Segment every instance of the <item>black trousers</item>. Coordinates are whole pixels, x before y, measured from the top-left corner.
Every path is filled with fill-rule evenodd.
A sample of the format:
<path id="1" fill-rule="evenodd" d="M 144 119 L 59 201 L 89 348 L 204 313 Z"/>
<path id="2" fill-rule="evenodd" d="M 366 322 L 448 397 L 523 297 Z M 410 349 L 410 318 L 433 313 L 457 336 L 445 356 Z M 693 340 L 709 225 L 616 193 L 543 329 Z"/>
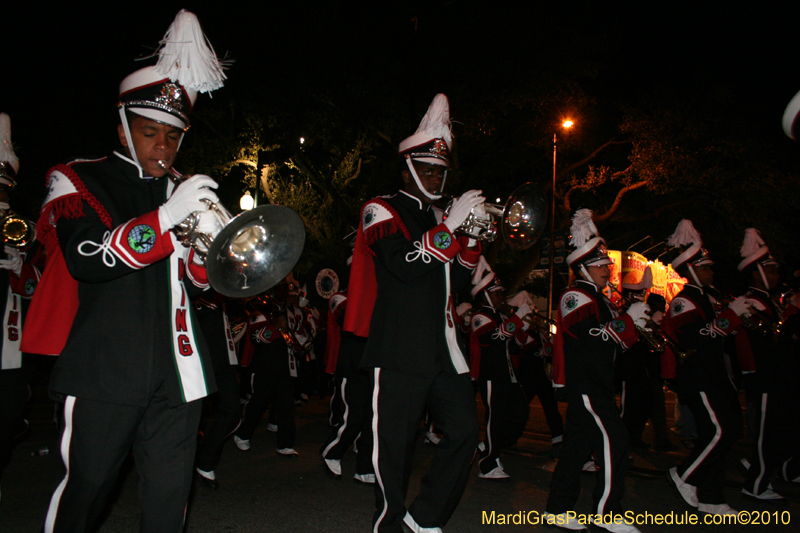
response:
<path id="1" fill-rule="evenodd" d="M 0 370 L 0 481 L 2 477 L 2 470 L 10 462 L 16 434 L 22 425 L 23 416 L 26 402 L 30 395 L 28 380 L 29 373 L 27 368 Z"/>
<path id="2" fill-rule="evenodd" d="M 506 447 L 514 445 L 522 435 L 529 415 L 529 406 L 523 390 L 519 383 L 512 383 L 509 378 L 497 380 L 480 380 L 481 394 L 485 408 L 486 420 L 486 445 L 479 462 L 480 471 L 485 474 L 497 467 L 501 450 Z"/>
<path id="3" fill-rule="evenodd" d="M 348 378 L 343 377 L 340 387 L 340 396 L 344 405 L 343 423 L 333 431 L 323 448 L 322 452 L 322 458 L 340 460 L 352 444 L 356 442 L 357 451 L 356 474 L 366 474 L 373 473 L 372 459 L 373 439 L 371 424 L 372 418 L 371 393 L 372 392 L 370 375 L 366 371 Z"/>
<path id="4" fill-rule="evenodd" d="M 750 459 L 751 466 L 747 473 L 744 485 L 744 489 L 756 495 L 760 494 L 766 490 L 773 475 L 793 458 L 800 459 L 800 444 L 797 438 L 797 407 L 792 403 L 796 401 L 796 395 L 786 392 L 762 392 L 755 405 L 756 411 L 755 417 L 757 432 L 756 440 Z M 794 479 L 790 476 L 788 480 Z"/>
<path id="5" fill-rule="evenodd" d="M 581 489 L 581 472 L 589 454 L 593 452 L 600 467 L 597 474 L 597 481 L 593 494 L 597 514 L 622 513 L 621 500 L 624 494 L 624 482 L 629 463 L 627 431 L 619 413 L 614 396 L 582 395 L 570 395 L 566 415 L 566 424 L 562 450 L 551 481 L 549 498 L 546 507 L 547 513 L 558 514 L 572 511 L 579 497 Z"/>
<path id="6" fill-rule="evenodd" d="M 64 405 L 64 427 L 61 443 L 61 455 L 68 472 L 52 496 L 45 523 L 45 532 L 93 531 L 97 526 L 122 465 L 132 447 L 137 471 L 140 478 L 138 490 L 141 507 L 140 532 L 174 532 L 182 530 L 192 479 L 198 426 L 202 406 L 200 400 L 169 408 L 166 392 L 160 387 L 147 407 L 124 406 L 72 397 L 68 397 Z"/>
<path id="7" fill-rule="evenodd" d="M 562 435 L 564 431 L 563 421 L 555 397 L 552 383 L 545 371 L 543 358 L 532 355 L 526 355 L 521 358 L 517 372 L 517 378 L 524 390 L 528 403 L 532 402 L 537 395 L 543 409 L 546 420 L 551 432 L 551 437 L 556 437 Z"/>
<path id="8" fill-rule="evenodd" d="M 374 439 L 373 460 L 376 476 L 376 511 L 373 519 L 374 531 L 382 533 L 396 533 L 400 531 L 403 518 L 406 514 L 405 499 L 411 470 L 414 447 L 420 421 L 427 405 L 436 427 L 443 431 L 444 435 L 437 447 L 427 475 L 423 478 L 419 492 L 408 511 L 421 527 L 441 527 L 448 521 L 461 497 L 468 478 L 470 465 L 478 443 L 477 413 L 473 388 L 468 374 L 440 374 L 436 376 L 422 377 L 376 368 L 373 375 L 372 405 L 374 409 L 372 425 Z"/>
<path id="9" fill-rule="evenodd" d="M 251 371 L 251 397 L 245 406 L 242 420 L 239 428 L 235 431 L 235 435 L 244 440 L 249 440 L 255 431 L 267 408 L 271 404 L 271 416 L 273 413 L 278 426 L 277 441 L 277 449 L 288 448 L 295 446 L 296 431 L 294 416 L 294 395 L 296 378 L 291 376 L 288 367 L 288 359 L 285 350 L 281 350 L 281 356 L 265 355 L 254 357 L 250 367 Z"/>
<path id="10" fill-rule="evenodd" d="M 702 391 L 686 391 L 681 396 L 681 402 L 690 408 L 695 418 L 698 436 L 693 451 L 681 462 L 676 471 L 684 482 L 697 487 L 697 496 L 700 503 L 711 504 L 720 504 L 725 503 L 723 492 L 725 476 L 725 456 L 740 435 L 741 429 L 741 410 L 736 392 L 731 385 L 722 385 Z"/>
<path id="11" fill-rule="evenodd" d="M 217 383 L 218 391 L 207 400 L 213 415 L 213 419 L 205 431 L 203 438 L 198 447 L 196 461 L 196 466 L 203 471 L 212 471 L 220 460 L 225 439 L 232 433 L 239 423 L 242 409 L 239 397 L 239 384 L 237 374 L 237 368 L 228 364 L 226 368 L 215 369 L 215 378 Z"/>

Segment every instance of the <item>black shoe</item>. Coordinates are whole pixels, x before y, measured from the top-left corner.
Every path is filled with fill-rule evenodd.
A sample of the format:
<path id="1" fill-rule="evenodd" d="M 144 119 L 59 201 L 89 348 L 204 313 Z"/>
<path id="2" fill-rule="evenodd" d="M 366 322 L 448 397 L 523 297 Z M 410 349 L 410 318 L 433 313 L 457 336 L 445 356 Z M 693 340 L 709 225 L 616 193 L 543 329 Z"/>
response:
<path id="1" fill-rule="evenodd" d="M 213 471 L 209 472 L 205 472 L 196 467 L 197 476 L 203 485 L 204 485 L 212 490 L 216 490 L 219 488 L 219 484 L 214 477 L 213 479 L 206 476 L 210 475 L 214 475 Z"/>

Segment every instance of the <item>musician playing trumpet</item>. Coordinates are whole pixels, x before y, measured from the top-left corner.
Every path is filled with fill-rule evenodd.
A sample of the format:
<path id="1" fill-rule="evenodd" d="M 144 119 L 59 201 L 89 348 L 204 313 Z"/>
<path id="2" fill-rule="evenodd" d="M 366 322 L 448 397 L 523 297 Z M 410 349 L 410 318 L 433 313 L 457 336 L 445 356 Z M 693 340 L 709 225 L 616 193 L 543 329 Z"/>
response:
<path id="1" fill-rule="evenodd" d="M 609 281 L 611 260 L 607 253 L 604 240 L 598 236 L 590 210 L 582 209 L 574 214 L 571 244 L 576 248 L 566 259 L 577 279 L 561 296 L 558 311 L 558 325 L 553 363 L 555 386 L 564 387 L 568 403 L 562 452 L 552 478 L 545 516 L 547 523 L 573 530 L 586 529 L 569 512 L 573 511 L 581 490 L 580 471 L 592 452 L 601 468 L 593 495 L 596 515 L 622 514 L 621 500 L 624 492 L 624 479 L 629 464 L 627 432 L 616 404 L 614 385 L 614 360 L 618 353 L 633 346 L 640 338 L 636 326 L 644 326 L 648 305 L 637 301 L 623 314 L 604 296 L 603 291 Z M 618 533 L 637 533 L 638 529 L 629 524 L 597 523 L 599 527 Z"/>
<path id="2" fill-rule="evenodd" d="M 782 316 L 782 310 L 777 299 L 777 290 L 780 286 L 779 264 L 772 256 L 756 228 L 748 228 L 741 250 L 743 259 L 737 267 L 750 284 L 746 297 L 752 301 L 752 310 L 763 320 L 759 323 L 754 317 L 751 330 L 747 323 L 736 337 L 736 349 L 743 375 L 743 381 L 749 404 L 753 406 L 754 416 L 747 416 L 757 433 L 749 460 L 749 466 L 742 492 L 746 498 L 764 502 L 781 502 L 785 498 L 771 488 L 770 479 L 793 455 L 798 456 L 797 416 L 799 403 L 796 387 L 798 377 L 793 367 L 792 356 L 785 343 L 779 342 L 779 332 L 774 331 Z"/>
<path id="3" fill-rule="evenodd" d="M 666 349 L 662 358 L 662 376 L 666 379 L 677 379 L 677 394 L 681 404 L 689 407 L 696 420 L 698 436 L 696 443 L 688 457 L 677 467 L 670 470 L 668 477 L 681 501 L 691 507 L 708 514 L 723 515 L 737 513 L 725 501 L 723 493 L 726 454 L 738 437 L 741 426 L 741 415 L 738 399 L 738 391 L 729 370 L 730 364 L 724 351 L 724 338 L 740 330 L 742 323 L 740 318 L 754 302 L 745 298 L 738 298 L 718 315 L 708 291 L 714 281 L 713 262 L 705 249 L 700 235 L 689 220 L 683 219 L 667 243 L 682 251 L 672 262 L 672 268 L 688 280 L 683 289 L 672 301 L 663 325 L 665 333 L 681 346 L 696 352 L 679 367 L 670 347 Z"/>

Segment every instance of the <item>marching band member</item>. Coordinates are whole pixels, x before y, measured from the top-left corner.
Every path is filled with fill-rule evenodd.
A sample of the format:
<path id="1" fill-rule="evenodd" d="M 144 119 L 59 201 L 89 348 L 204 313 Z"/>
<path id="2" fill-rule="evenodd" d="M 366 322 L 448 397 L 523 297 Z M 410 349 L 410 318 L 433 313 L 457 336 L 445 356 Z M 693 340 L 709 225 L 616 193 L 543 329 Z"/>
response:
<path id="1" fill-rule="evenodd" d="M 628 466 L 628 435 L 616 404 L 614 385 L 614 360 L 618 351 L 630 348 L 640 338 L 636 326 L 643 326 L 648 308 L 644 302 L 633 303 L 625 314 L 618 315 L 615 307 L 602 293 L 609 281 L 611 260 L 608 256 L 604 239 L 599 237 L 589 209 L 580 209 L 573 216 L 571 245 L 576 249 L 567 256 L 567 262 L 578 279 L 561 296 L 558 312 L 558 327 L 554 358 L 554 386 L 565 387 L 568 403 L 562 452 L 552 477 L 545 515 L 546 522 L 570 530 L 587 529 L 567 513 L 573 510 L 581 491 L 580 473 L 588 455 L 593 452 L 600 466 L 593 495 L 597 515 L 622 514 L 621 501 L 624 491 L 624 479 Z M 629 524 L 596 522 L 597 526 L 617 533 L 634 533 L 639 530 Z"/>
<path id="2" fill-rule="evenodd" d="M 683 219 L 667 242 L 670 246 L 683 250 L 671 263 L 673 269 L 688 280 L 683 289 L 672 301 L 663 323 L 664 332 L 687 350 L 694 350 L 678 368 L 677 358 L 669 346 L 662 355 L 662 376 L 667 379 L 677 378 L 678 396 L 680 403 L 689 407 L 696 420 L 698 435 L 697 443 L 687 458 L 677 467 L 670 470 L 668 478 L 681 500 L 691 507 L 709 514 L 731 514 L 736 512 L 725 502 L 723 492 L 725 470 L 724 459 L 728 451 L 738 437 L 741 427 L 738 391 L 729 372 L 730 365 L 723 345 L 725 337 L 738 331 L 742 325 L 739 316 L 746 312 L 751 302 L 744 298 L 735 299 L 719 316 L 715 311 L 714 303 L 707 291 L 713 284 L 714 273 L 711 267 L 714 263 L 704 248 L 700 235 L 689 220 Z"/>
<path id="3" fill-rule="evenodd" d="M 251 446 L 250 440 L 267 409 L 271 405 L 270 415 L 275 417 L 277 423 L 276 454 L 290 458 L 299 455 L 295 448 L 296 430 L 294 416 L 294 393 L 298 373 L 297 356 L 303 348 L 298 345 L 295 335 L 302 319 L 301 311 L 290 303 L 292 299 L 296 300 L 297 288 L 292 282 L 284 281 L 276 287 L 274 299 L 254 311 L 250 318 L 241 364 L 250 369 L 250 397 L 245 407 L 241 422 L 234 434 L 234 442 L 241 451 L 248 451 Z"/>
<path id="4" fill-rule="evenodd" d="M 785 499 L 771 489 L 770 480 L 781 464 L 791 457 L 793 449 L 797 447 L 792 428 L 796 423 L 798 396 L 795 390 L 798 376 L 793 371 L 790 351 L 781 348 L 775 326 L 780 322 L 783 311 L 775 300 L 776 290 L 780 285 L 779 264 L 771 255 L 760 234 L 755 228 L 748 228 L 741 250 L 743 259 L 737 267 L 751 284 L 745 297 L 753 301 L 753 307 L 763 319 L 758 330 L 745 327 L 736 335 L 735 342 L 742 372 L 747 374 L 747 392 L 757 415 L 753 418 L 757 433 L 742 493 L 747 498 L 759 501 L 778 502 Z"/>
<path id="5" fill-rule="evenodd" d="M 28 382 L 31 365 L 30 357 L 23 354 L 20 349 L 24 317 L 31 297 L 39 279 L 39 272 L 16 247 L 6 245 L 0 256 L 0 290 L 6 297 L 2 302 L 3 330 L 3 339 L 0 345 L 0 481 L 2 481 L 2 470 L 10 462 L 15 437 L 19 432 L 19 428 L 24 426 L 23 417 L 25 405 L 30 395 Z M 13 149 L 10 138 L 10 118 L 6 113 L 0 113 L 0 212 L 4 217 L 10 212 L 9 197 L 16 184 L 16 177 L 19 170 L 19 161 Z"/>
<path id="6" fill-rule="evenodd" d="M 123 80 L 120 87 L 118 137 L 123 149 L 99 160 L 78 160 L 54 167 L 48 174 L 48 192 L 37 227 L 48 254 L 47 266 L 32 304 L 23 339 L 22 351 L 59 356 L 50 378 L 50 396 L 65 403 L 61 450 L 67 474 L 52 496 L 44 531 L 83 531 L 96 529 L 122 464 L 132 448 L 140 479 L 141 531 L 181 531 L 191 485 L 202 399 L 216 389 L 203 336 L 197 333 L 190 299 L 209 286 L 203 263 L 169 231 L 195 212 L 201 212 L 200 231 L 215 235 L 221 227 L 203 200 L 217 201 L 214 180 L 198 174 L 177 186 L 166 177 L 175 160 L 198 91 L 205 92 L 220 87 L 225 76 L 194 15 L 181 10 L 162 42 L 158 66 L 141 68 Z"/>
<path id="7" fill-rule="evenodd" d="M 348 308 L 344 329 L 367 339 L 362 365 L 370 369 L 373 383 L 373 464 L 376 476 L 376 510 L 373 520 L 374 533 L 397 533 L 405 525 L 415 531 L 440 531 L 455 509 L 468 479 L 469 466 L 479 439 L 473 388 L 455 320 L 454 294 L 467 283 L 480 255 L 480 245 L 452 234 L 484 200 L 479 191 L 466 192 L 454 204 L 443 223 L 431 204 L 440 197 L 449 165 L 452 140 L 447 96 L 440 94 L 436 96 L 415 134 L 400 143 L 402 189 L 395 195 L 369 200 L 362 210 L 350 279 Z M 429 470 L 413 503 L 406 510 L 405 501 L 416 433 L 427 404 L 435 426 L 444 432 Z"/>
<path id="8" fill-rule="evenodd" d="M 375 482 L 375 476 L 372 464 L 372 433 L 371 422 L 372 416 L 370 376 L 360 365 L 366 340 L 347 331 L 342 331 L 338 348 L 334 354 L 336 358 L 335 371 L 337 392 L 344 406 L 341 424 L 333 430 L 332 434 L 323 446 L 321 453 L 327 473 L 338 480 L 342 476 L 341 460 L 348 448 L 354 443 L 357 450 L 356 471 L 353 478 L 358 482 L 370 484 Z M 347 296 L 346 290 L 333 295 L 330 300 L 329 331 L 334 327 L 332 322 L 337 323 L 336 330 L 343 324 L 347 309 Z"/>
<path id="9" fill-rule="evenodd" d="M 511 360 L 511 352 L 517 353 L 527 339 L 526 326 L 521 319 L 532 311 L 529 305 L 523 303 L 509 317 L 498 310 L 505 302 L 505 289 L 482 255 L 473 277 L 474 288 L 470 291 L 473 296 L 483 300 L 483 306 L 472 316 L 470 344 L 471 376 L 479 382 L 481 396 L 485 407 L 486 423 L 486 435 L 485 446 L 480 455 L 478 476 L 483 479 L 506 482 L 510 477 L 504 470 L 500 457 L 500 450 L 516 443 L 525 428 L 529 413 L 529 407 L 523 390 L 516 377 Z"/>

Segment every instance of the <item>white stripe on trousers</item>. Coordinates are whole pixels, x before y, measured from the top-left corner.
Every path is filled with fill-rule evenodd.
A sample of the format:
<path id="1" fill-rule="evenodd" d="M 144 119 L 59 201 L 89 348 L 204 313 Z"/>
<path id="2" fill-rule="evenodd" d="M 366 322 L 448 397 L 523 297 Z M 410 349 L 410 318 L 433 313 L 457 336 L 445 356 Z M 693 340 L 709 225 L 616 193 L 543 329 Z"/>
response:
<path id="1" fill-rule="evenodd" d="M 73 414 L 76 398 L 72 396 L 68 396 L 65 402 L 64 409 L 64 422 L 65 426 L 61 441 L 60 450 L 66 470 L 65 477 L 55 490 L 51 499 L 46 518 L 44 529 L 45 533 L 53 533 L 55 522 L 60 501 L 70 476 L 70 470 L 69 453 L 73 428 Z"/>
<path id="2" fill-rule="evenodd" d="M 336 436 L 332 442 L 326 446 L 322 453 L 323 460 L 325 458 L 330 449 L 341 441 L 341 436 L 348 424 L 349 410 L 349 405 L 347 402 L 345 391 L 347 382 L 347 378 L 343 378 L 340 387 L 341 398 L 346 410 L 343 415 L 343 422 L 339 427 Z"/>
<path id="3" fill-rule="evenodd" d="M 610 453 L 610 440 L 599 416 L 594 412 L 588 395 L 584 394 L 582 396 L 584 404 L 586 408 L 594 418 L 601 432 L 603 438 L 604 458 L 603 470 L 604 482 L 604 491 L 598 503 L 598 513 L 603 515 L 606 502 L 610 494 L 612 477 L 612 469 Z"/>
<path id="4" fill-rule="evenodd" d="M 715 413 L 708 401 L 706 393 L 701 391 L 700 395 L 707 410 L 711 420 L 716 429 L 714 437 L 712 439 L 703 451 L 699 454 L 697 458 L 685 471 L 681 477 L 681 481 L 685 481 L 703 461 L 713 449 L 721 438 L 722 429 L 718 421 Z"/>
<path id="5" fill-rule="evenodd" d="M 379 453 L 380 443 L 378 435 L 378 419 L 379 415 L 378 406 L 378 401 L 380 378 L 380 368 L 374 368 L 374 383 L 372 399 L 373 418 L 372 423 L 373 440 L 374 444 L 373 447 L 372 460 L 377 482 L 380 488 L 384 498 L 384 506 L 379 517 L 376 521 L 373 529 L 373 533 L 378 533 L 378 526 L 388 511 L 388 501 L 386 498 L 384 484 L 378 462 L 379 460 Z"/>

